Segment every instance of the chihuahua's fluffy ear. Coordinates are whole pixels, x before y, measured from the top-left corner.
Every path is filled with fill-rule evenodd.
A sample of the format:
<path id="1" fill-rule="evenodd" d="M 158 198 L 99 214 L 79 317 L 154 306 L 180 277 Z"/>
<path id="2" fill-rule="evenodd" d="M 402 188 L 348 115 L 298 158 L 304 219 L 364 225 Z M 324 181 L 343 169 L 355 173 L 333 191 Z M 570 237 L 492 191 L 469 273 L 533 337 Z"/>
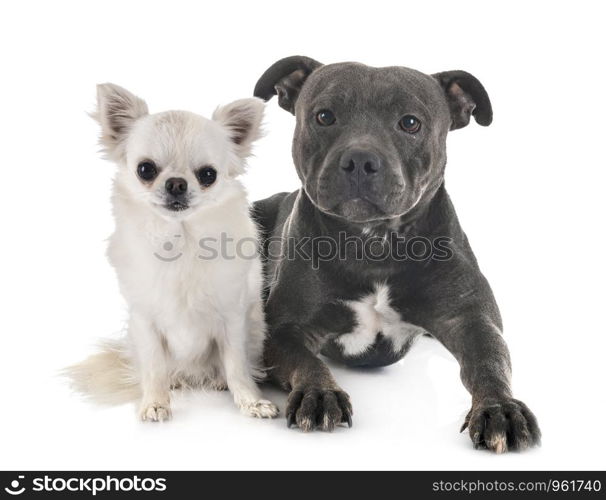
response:
<path id="1" fill-rule="evenodd" d="M 263 118 L 265 104 L 261 99 L 255 98 L 245 98 L 217 108 L 211 118 L 227 129 L 230 137 L 235 146 L 235 152 L 239 160 L 230 168 L 235 175 L 242 173 L 246 158 L 251 154 L 252 143 L 262 135 L 261 123 Z"/>
<path id="2" fill-rule="evenodd" d="M 148 108 L 146 102 L 118 85 L 107 83 L 97 85 L 97 111 L 91 115 L 101 124 L 101 132 L 100 143 L 107 157 L 117 161 L 124 159 L 124 143 L 130 129 L 136 120 L 148 114 Z"/>

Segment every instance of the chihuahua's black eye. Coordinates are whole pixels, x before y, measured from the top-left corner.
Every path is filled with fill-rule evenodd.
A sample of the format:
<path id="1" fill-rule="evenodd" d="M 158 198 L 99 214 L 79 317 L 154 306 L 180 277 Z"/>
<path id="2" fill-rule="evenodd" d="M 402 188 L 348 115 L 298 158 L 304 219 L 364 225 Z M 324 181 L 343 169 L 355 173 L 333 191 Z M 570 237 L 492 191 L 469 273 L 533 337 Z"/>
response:
<path id="1" fill-rule="evenodd" d="M 411 134 L 415 134 L 419 131 L 421 127 L 421 123 L 418 118 L 413 115 L 405 115 L 400 119 L 399 124 L 400 128 L 404 131 Z"/>
<path id="2" fill-rule="evenodd" d="M 197 178 L 199 182 L 202 186 L 207 187 L 211 185 L 216 181 L 217 175 L 217 171 L 213 167 L 207 166 L 199 169 L 196 174 Z"/>
<path id="3" fill-rule="evenodd" d="M 320 111 L 319 111 L 316 116 L 317 122 L 321 125 L 325 126 L 329 126 L 335 123 L 336 119 L 334 115 L 330 110 L 325 109 Z"/>
<path id="4" fill-rule="evenodd" d="M 154 163 L 150 161 L 144 161 L 139 163 L 137 169 L 137 173 L 140 178 L 145 181 L 152 181 L 158 174 L 158 170 Z"/>

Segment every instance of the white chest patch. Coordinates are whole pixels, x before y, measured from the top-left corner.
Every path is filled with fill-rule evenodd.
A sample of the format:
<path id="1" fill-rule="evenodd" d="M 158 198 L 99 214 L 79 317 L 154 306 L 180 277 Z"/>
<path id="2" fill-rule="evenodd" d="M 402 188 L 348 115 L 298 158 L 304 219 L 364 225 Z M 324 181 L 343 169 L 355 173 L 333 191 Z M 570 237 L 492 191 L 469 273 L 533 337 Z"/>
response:
<path id="1" fill-rule="evenodd" d="M 374 292 L 357 301 L 347 301 L 346 303 L 355 313 L 357 325 L 352 332 L 339 336 L 336 340 L 343 348 L 344 354 L 354 356 L 362 354 L 374 344 L 378 333 L 380 333 L 392 343 L 394 352 L 398 353 L 402 350 L 406 343 L 419 334 L 425 333 L 424 329 L 416 325 L 403 321 L 399 313 L 390 306 L 389 288 L 385 285 L 377 285 Z"/>

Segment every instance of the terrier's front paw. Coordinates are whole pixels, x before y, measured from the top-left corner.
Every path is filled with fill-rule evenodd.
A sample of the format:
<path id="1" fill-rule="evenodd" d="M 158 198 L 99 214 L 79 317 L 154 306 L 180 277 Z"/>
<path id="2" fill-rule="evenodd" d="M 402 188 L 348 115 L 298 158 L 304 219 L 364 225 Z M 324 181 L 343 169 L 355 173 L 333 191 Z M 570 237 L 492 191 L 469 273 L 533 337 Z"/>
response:
<path id="1" fill-rule="evenodd" d="M 257 418 L 273 418 L 277 416 L 279 412 L 278 407 L 271 402 L 267 400 L 258 400 L 251 403 L 244 404 L 241 406 L 241 410 L 245 415 Z"/>
<path id="2" fill-rule="evenodd" d="M 501 399 L 487 399 L 473 406 L 466 418 L 461 431 L 468 427 L 470 436 L 476 449 L 488 449 L 497 453 L 502 453 L 508 451 L 518 451 L 540 444 L 541 434 L 536 417 L 523 402 L 510 398 Z"/>
<path id="3" fill-rule="evenodd" d="M 339 424 L 346 424 L 351 428 L 353 411 L 349 396 L 342 390 L 330 388 L 302 388 L 293 390 L 289 395 L 286 412 L 287 424 L 289 428 L 295 423 L 302 431 L 307 432 L 317 429 L 332 432 Z"/>
<path id="4" fill-rule="evenodd" d="M 159 422 L 169 421 L 172 417 L 172 413 L 169 404 L 150 403 L 152 404 L 143 404 L 141 407 L 140 414 L 142 421 Z"/>

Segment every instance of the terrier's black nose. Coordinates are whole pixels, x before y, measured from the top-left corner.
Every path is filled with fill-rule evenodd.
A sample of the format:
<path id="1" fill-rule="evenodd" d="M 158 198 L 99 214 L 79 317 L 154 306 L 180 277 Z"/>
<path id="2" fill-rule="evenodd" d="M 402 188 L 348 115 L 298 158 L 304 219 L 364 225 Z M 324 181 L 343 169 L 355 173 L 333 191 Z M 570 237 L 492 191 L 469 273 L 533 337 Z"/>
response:
<path id="1" fill-rule="evenodd" d="M 166 190 L 170 195 L 176 196 L 180 196 L 184 195 L 187 191 L 187 187 L 188 185 L 186 180 L 182 178 L 170 178 L 166 180 L 165 186 Z"/>
<path id="2" fill-rule="evenodd" d="M 371 174 L 378 172 L 381 167 L 381 160 L 378 155 L 372 152 L 364 150 L 357 150 L 353 149 L 346 152 L 341 158 L 340 165 L 343 170 L 349 173 L 360 172 L 360 173 Z"/>

